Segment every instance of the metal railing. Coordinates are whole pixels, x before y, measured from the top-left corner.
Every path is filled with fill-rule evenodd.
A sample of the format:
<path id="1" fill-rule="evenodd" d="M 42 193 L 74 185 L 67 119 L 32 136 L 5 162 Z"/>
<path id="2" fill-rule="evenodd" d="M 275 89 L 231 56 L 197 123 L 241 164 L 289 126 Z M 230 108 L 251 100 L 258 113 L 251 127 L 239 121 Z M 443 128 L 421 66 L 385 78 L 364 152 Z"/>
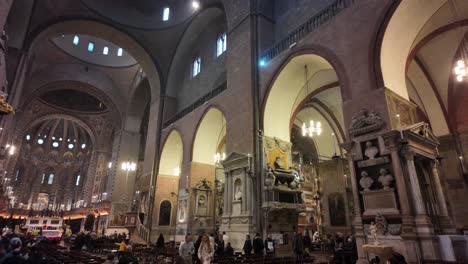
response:
<path id="1" fill-rule="evenodd" d="M 336 0 L 335 2 L 318 13 L 311 18 L 306 22 L 297 28 L 287 36 L 262 53 L 260 58 L 266 63 L 278 55 L 285 50 L 289 48 L 302 39 L 308 34 L 316 29 L 326 22 L 330 20 L 342 11 L 353 4 L 357 0 Z"/>

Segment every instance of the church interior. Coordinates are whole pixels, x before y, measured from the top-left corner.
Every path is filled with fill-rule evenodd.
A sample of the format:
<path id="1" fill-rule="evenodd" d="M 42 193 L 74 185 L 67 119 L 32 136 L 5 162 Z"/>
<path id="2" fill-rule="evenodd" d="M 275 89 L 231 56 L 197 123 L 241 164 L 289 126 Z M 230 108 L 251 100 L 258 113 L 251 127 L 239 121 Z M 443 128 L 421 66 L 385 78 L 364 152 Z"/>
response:
<path id="1" fill-rule="evenodd" d="M 27 237 L 39 230 L 47 238 L 62 229 L 60 246 L 69 237 L 91 234 L 92 239 L 121 237 L 132 246 L 137 256 L 161 240 L 166 241 L 164 256 L 171 255 L 173 263 L 193 263 L 176 261 L 188 236 L 215 235 L 214 255 L 200 263 L 253 263 L 380 263 L 433 263 L 468 263 L 468 256 L 468 166 L 468 0 L 186 0 L 136 1 L 62 0 L 2 0 L 0 6 L 0 226 Z M 252 261 L 245 251 L 246 235 L 264 242 L 260 251 Z M 226 258 L 218 247 L 230 244 L 237 257 Z M 88 247 L 77 254 L 95 254 Z M 141 263 L 172 263 L 154 260 L 146 262 L 139 257 Z"/>

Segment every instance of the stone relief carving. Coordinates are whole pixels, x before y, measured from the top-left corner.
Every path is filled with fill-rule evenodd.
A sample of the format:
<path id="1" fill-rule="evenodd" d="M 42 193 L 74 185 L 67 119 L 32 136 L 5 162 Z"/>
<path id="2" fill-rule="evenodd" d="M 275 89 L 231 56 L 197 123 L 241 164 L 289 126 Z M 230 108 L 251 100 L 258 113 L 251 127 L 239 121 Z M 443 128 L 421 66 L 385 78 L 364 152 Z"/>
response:
<path id="1" fill-rule="evenodd" d="M 401 224 L 389 224 L 388 227 L 388 232 L 390 235 L 397 236 L 401 234 Z"/>
<path id="2" fill-rule="evenodd" d="M 370 177 L 366 171 L 362 171 L 361 176 L 361 178 L 359 182 L 361 187 L 365 190 L 363 191 L 370 191 L 370 188 L 374 182 L 374 180 Z"/>
<path id="3" fill-rule="evenodd" d="M 351 136 L 355 136 L 360 135 L 374 131 L 380 130 L 384 123 L 380 116 L 376 112 L 365 109 L 361 109 L 358 113 L 355 113 L 352 117 L 351 124 L 349 128 L 349 132 Z"/>

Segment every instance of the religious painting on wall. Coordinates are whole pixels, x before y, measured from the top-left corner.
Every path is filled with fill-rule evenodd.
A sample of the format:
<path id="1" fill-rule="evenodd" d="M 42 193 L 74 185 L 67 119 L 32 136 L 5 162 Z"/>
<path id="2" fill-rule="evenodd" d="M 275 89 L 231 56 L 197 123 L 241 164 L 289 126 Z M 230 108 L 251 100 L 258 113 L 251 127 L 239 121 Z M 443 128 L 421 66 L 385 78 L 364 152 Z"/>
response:
<path id="1" fill-rule="evenodd" d="M 343 194 L 339 193 L 331 193 L 328 197 L 328 202 L 330 221 L 330 225 L 333 226 L 346 226 L 346 216 L 344 199 Z"/>
<path id="2" fill-rule="evenodd" d="M 184 223 L 186 221 L 187 211 L 187 201 L 185 198 L 184 200 L 180 200 L 179 203 L 178 214 L 178 218 L 177 218 L 179 223 Z"/>

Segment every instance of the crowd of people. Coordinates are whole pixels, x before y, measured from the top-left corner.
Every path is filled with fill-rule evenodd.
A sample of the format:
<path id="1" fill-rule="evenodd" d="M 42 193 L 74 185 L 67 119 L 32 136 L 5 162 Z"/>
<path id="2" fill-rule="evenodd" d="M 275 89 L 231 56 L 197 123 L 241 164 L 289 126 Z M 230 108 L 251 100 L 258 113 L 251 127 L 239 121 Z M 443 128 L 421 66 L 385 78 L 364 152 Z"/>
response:
<path id="1" fill-rule="evenodd" d="M 178 248 L 178 252 L 174 258 L 175 263 L 186 264 L 210 264 L 216 259 L 233 257 L 235 253 L 228 235 L 224 232 L 205 234 L 196 237 L 188 234 Z M 46 249 L 54 243 L 39 235 L 34 237 L 30 234 L 16 233 L 10 229 L 4 228 L 1 235 L 0 244 L 0 264 L 19 263 L 49 263 Z M 293 251 L 295 262 L 299 263 L 313 255 L 313 251 L 324 250 L 316 247 L 326 245 L 328 251 L 333 253 L 333 263 L 356 263 L 357 257 L 356 241 L 352 235 L 345 236 L 339 233 L 321 239 L 316 236 L 312 237 L 296 232 L 290 241 Z M 77 251 L 91 251 L 95 248 L 104 245 L 105 248 L 114 248 L 107 253 L 105 263 L 110 264 L 114 263 L 125 264 L 138 264 L 138 257 L 133 254 L 133 246 L 129 240 L 129 234 L 116 234 L 109 236 L 99 236 L 91 232 L 79 232 L 69 242 L 69 249 Z M 277 249 L 277 242 L 269 233 L 265 241 L 259 233 L 252 238 L 247 234 L 242 249 L 244 257 L 252 256 L 260 258 L 268 256 L 274 257 Z M 156 253 L 175 248 L 174 242 L 166 243 L 162 233 L 153 246 Z M 386 263 L 391 264 L 406 264 L 403 256 L 395 253 Z M 376 257 L 371 263 L 384 263 Z"/>

